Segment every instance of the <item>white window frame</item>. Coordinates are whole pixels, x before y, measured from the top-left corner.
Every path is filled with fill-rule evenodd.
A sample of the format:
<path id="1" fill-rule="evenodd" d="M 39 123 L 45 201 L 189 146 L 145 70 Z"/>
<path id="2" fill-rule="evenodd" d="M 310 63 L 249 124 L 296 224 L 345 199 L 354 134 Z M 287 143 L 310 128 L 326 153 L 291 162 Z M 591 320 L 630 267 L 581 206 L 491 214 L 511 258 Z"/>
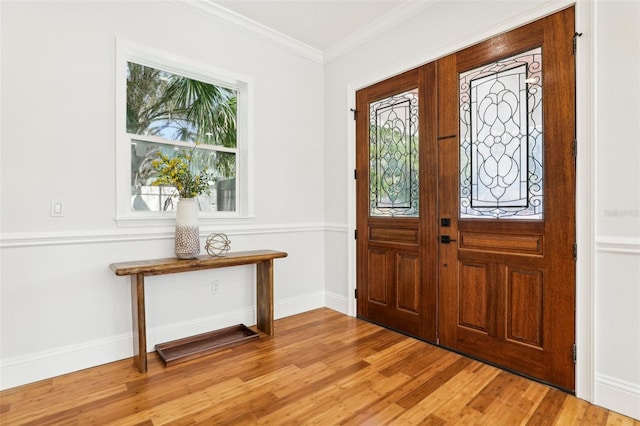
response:
<path id="1" fill-rule="evenodd" d="M 253 184 L 251 152 L 252 142 L 252 120 L 253 88 L 252 79 L 177 55 L 122 39 L 116 39 L 115 101 L 116 143 L 116 221 L 119 226 L 151 226 L 174 223 L 175 211 L 154 212 L 150 211 L 132 211 L 131 206 L 131 136 L 127 133 L 126 118 L 127 62 L 131 62 L 236 90 L 238 94 L 237 105 L 236 186 L 236 211 L 226 212 L 199 212 L 199 220 L 204 226 L 208 223 L 217 224 L 224 222 L 234 223 L 253 219 Z M 144 136 L 138 139 L 149 139 Z"/>

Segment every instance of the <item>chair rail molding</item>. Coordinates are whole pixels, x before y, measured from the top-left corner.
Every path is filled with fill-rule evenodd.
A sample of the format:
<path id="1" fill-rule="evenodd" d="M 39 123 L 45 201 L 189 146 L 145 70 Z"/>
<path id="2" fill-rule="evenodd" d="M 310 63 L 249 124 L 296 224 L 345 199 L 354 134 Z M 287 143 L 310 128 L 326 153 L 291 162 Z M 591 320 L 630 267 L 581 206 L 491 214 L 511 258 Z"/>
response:
<path id="1" fill-rule="evenodd" d="M 174 222 L 167 226 L 132 229 L 119 229 L 115 231 L 98 230 L 78 231 L 4 233 L 0 235 L 0 248 L 32 247 L 39 246 L 90 244 L 121 242 L 162 240 L 174 238 Z M 302 223 L 298 224 L 241 225 L 231 226 L 221 225 L 200 225 L 200 237 L 205 237 L 212 232 L 223 232 L 229 236 L 242 236 L 291 233 L 320 232 L 330 231 L 341 232 L 341 227 L 337 225 L 328 226 L 323 223 Z"/>

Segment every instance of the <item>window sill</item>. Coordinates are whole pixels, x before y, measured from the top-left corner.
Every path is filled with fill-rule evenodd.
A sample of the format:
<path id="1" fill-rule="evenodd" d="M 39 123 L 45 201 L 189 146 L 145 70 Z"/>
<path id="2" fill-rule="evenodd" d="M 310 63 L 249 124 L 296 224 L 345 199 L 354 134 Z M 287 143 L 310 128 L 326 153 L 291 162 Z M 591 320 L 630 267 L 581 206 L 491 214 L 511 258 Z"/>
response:
<path id="1" fill-rule="evenodd" d="M 156 215 L 147 215 L 149 214 L 130 216 L 119 216 L 114 219 L 118 227 L 121 228 L 169 227 L 173 228 L 175 225 L 175 212 L 160 213 Z M 199 226 L 202 228 L 207 228 L 210 226 L 214 226 L 218 227 L 226 224 L 233 225 L 250 224 L 255 223 L 255 216 L 241 216 L 236 214 L 230 215 L 215 215 L 200 213 L 198 217 Z"/>

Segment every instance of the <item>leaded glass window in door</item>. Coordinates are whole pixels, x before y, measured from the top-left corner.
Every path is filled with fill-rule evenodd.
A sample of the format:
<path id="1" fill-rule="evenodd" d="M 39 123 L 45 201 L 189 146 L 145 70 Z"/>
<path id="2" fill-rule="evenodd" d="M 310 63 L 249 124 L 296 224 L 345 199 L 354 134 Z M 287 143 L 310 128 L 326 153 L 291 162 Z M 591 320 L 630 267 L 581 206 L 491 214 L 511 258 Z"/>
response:
<path id="1" fill-rule="evenodd" d="M 369 199 L 371 216 L 402 217 L 417 217 L 419 213 L 419 151 L 418 128 L 418 88 L 394 95 L 370 104 L 369 113 L 369 144 L 370 180 Z"/>
<path id="2" fill-rule="evenodd" d="M 542 84 L 542 48 L 536 49 L 460 74 L 460 217 L 465 218 L 482 218 L 543 219 L 543 161 Z"/>

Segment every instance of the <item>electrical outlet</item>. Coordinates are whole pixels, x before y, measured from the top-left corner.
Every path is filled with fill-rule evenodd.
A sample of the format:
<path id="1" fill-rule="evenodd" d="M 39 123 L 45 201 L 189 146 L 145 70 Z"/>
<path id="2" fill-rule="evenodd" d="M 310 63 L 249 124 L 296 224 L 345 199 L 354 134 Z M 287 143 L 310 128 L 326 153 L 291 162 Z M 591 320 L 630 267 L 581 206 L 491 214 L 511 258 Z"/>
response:
<path id="1" fill-rule="evenodd" d="M 213 280 L 211 283 L 211 294 L 218 294 L 220 290 L 220 281 L 218 280 Z"/>

